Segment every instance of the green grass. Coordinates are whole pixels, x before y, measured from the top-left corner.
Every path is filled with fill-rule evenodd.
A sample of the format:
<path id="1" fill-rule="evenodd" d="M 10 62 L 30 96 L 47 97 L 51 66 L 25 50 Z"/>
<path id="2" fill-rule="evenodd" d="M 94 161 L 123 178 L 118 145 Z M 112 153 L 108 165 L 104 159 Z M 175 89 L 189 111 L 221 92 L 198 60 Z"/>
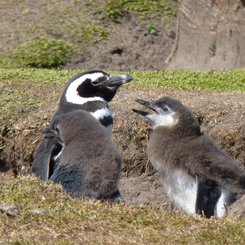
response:
<path id="1" fill-rule="evenodd" d="M 48 1 L 34 2 L 30 0 L 15 1 L 15 5 L 9 5 L 9 1 L 3 0 L 0 3 L 0 9 L 3 9 L 0 19 L 4 35 L 1 40 L 0 49 L 1 60 L 0 61 L 0 67 L 10 68 L 11 67 L 38 67 L 45 68 L 61 66 L 69 61 L 72 54 L 81 57 L 85 57 L 89 55 L 88 47 L 94 45 L 103 40 L 109 39 L 115 35 L 114 28 L 114 21 L 125 15 L 125 12 L 133 13 L 138 16 L 148 18 L 150 23 L 158 18 L 166 19 L 165 24 L 169 23 L 171 17 L 176 15 L 176 7 L 172 7 L 167 0 L 154 1 L 136 0 L 132 1 L 122 0 L 118 1 L 104 0 L 86 1 L 82 2 L 77 0 L 63 1 L 56 0 Z M 48 44 L 50 52 L 43 45 L 43 43 Z M 17 20 L 15 25 L 13 20 Z M 151 28 L 150 34 L 154 30 Z M 39 40 L 41 38 L 45 41 Z M 47 56 L 45 60 L 45 53 Z"/>
<path id="2" fill-rule="evenodd" d="M 37 69 L 8 69 L 0 68 L 0 91 L 1 95 L 0 100 L 0 106 L 2 109 L 0 112 L 0 117 L 1 121 L 7 120 L 10 122 L 6 125 L 11 125 L 14 120 L 19 116 L 24 108 L 38 108 L 49 100 L 48 96 L 43 96 L 43 92 L 48 93 L 50 85 L 55 90 L 62 90 L 67 80 L 77 73 L 82 72 L 79 70 L 59 70 Z M 129 72 L 135 79 L 127 86 L 132 87 L 148 88 L 151 87 L 171 89 L 192 90 L 201 90 L 221 92 L 228 91 L 232 91 L 245 92 L 245 70 L 236 70 L 223 72 L 220 71 L 206 72 L 174 71 L 141 71 Z"/>
<path id="3" fill-rule="evenodd" d="M 208 219 L 184 215 L 176 212 L 168 212 L 159 208 L 132 206 L 126 204 L 110 204 L 98 202 L 90 202 L 77 199 L 73 199 L 66 195 L 58 185 L 39 181 L 33 177 L 20 177 L 16 179 L 2 175 L 0 179 L 0 204 L 11 204 L 15 205 L 18 212 L 16 216 L 8 216 L 5 212 L 0 212 L 0 243 L 21 244 L 96 244 L 242 244 L 245 238 L 245 234 L 244 230 L 245 220 L 236 218 Z M 41 210 L 43 214 L 33 214 L 34 210 Z"/>
<path id="4" fill-rule="evenodd" d="M 200 90 L 224 92 L 225 91 L 232 91 L 245 92 L 245 70 L 222 71 L 200 72 L 182 71 L 176 70 L 178 71 L 142 71 L 128 72 L 135 78 L 129 86 L 138 86 L 142 88 L 152 87 L 172 89 L 193 90 Z M 80 70 L 71 70 L 25 69 L 0 69 L 0 80 L 3 84 L 7 84 L 9 82 L 19 82 L 24 80 L 30 83 L 34 83 L 40 81 L 42 84 L 59 83 L 63 85 L 72 76 L 82 71 Z M 113 74 L 118 72 L 112 72 Z"/>
<path id="5" fill-rule="evenodd" d="M 4 47 L 0 52 L 1 56 L 0 67 L 43 67 L 55 67 L 60 66 L 67 62 L 72 54 L 87 55 L 87 47 L 107 38 L 108 37 L 107 26 L 100 15 L 102 9 L 100 0 L 92 1 L 88 1 L 85 3 L 75 0 L 68 1 L 61 1 L 55 0 L 51 2 L 49 1 L 33 2 L 29 0 L 17 1 L 10 7 L 8 1 L 3 0 L 0 4 L 0 8 L 4 10 L 0 18 L 0 22 L 4 25 L 3 29 L 5 32 L 4 38 L 2 38 L 0 47 Z M 17 19 L 16 25 L 13 25 L 13 19 Z M 17 15 L 13 13 L 18 9 Z M 10 29 L 10 31 L 5 31 L 5 29 Z"/>
<path id="6" fill-rule="evenodd" d="M 182 71 L 176 70 L 178 71 L 155 71 L 137 72 L 133 72 L 132 76 L 136 78 L 136 82 L 131 84 L 132 86 L 149 87 L 159 87 L 171 89 L 194 90 L 219 91 L 217 92 L 232 91 L 236 91 L 245 92 L 245 70 L 240 70 L 226 71 L 224 72 L 220 71 L 202 72 Z"/>
<path id="7" fill-rule="evenodd" d="M 66 195 L 58 185 L 39 181 L 35 178 L 26 176 L 14 179 L 6 175 L 0 174 L 0 204 L 12 204 L 16 206 L 18 212 L 16 216 L 10 216 L 0 210 L 0 244 L 239 244 L 243 244 L 245 239 L 245 220 L 236 218 L 208 219 L 184 215 L 176 212 L 168 212 L 164 209 L 141 206 L 131 206 L 126 203 L 112 205 L 104 203 L 83 201 L 78 199 L 73 199 Z M 31 110 L 41 109 L 48 104 L 56 104 L 68 79 L 79 72 L 79 70 L 18 69 L 0 69 L 0 125 L 1 129 L 0 142 L 0 152 L 4 147 L 5 142 L 1 141 L 1 135 L 13 132 L 12 124 L 29 114 Z M 157 71 L 127 72 L 135 78 L 128 87 L 138 87 L 143 89 L 156 88 L 193 90 L 203 90 L 219 92 L 232 91 L 245 92 L 245 69 L 236 71 L 220 72 Z M 34 214 L 34 210 L 41 210 L 42 214 Z M 55 93 L 51 93 L 50 86 Z M 118 73 L 113 70 L 113 74 Z"/>
<path id="8" fill-rule="evenodd" d="M 106 15 L 109 19 L 113 21 L 117 21 L 120 18 L 125 14 L 125 11 L 129 12 L 134 13 L 143 18 L 149 17 L 149 15 L 155 15 L 156 17 L 165 16 L 176 16 L 176 12 L 172 7 L 169 1 L 165 0 L 130 0 L 132 1 L 124 0 L 115 1 L 113 0 L 107 0 L 105 3 L 104 10 Z"/>
<path id="9" fill-rule="evenodd" d="M 67 80 L 77 73 L 82 72 L 79 70 L 59 70 L 37 69 L 2 69 L 0 71 L 0 91 L 1 95 L 0 100 L 0 105 L 2 109 L 0 112 L 0 118 L 6 118 L 11 119 L 13 115 L 18 116 L 22 109 L 27 106 L 37 108 L 47 101 L 50 98 L 47 96 L 43 96 L 43 92 L 48 93 L 50 85 L 55 90 L 62 90 Z M 218 71 L 214 72 L 201 72 L 179 71 L 144 71 L 128 72 L 135 78 L 128 86 L 144 88 L 154 87 L 159 88 L 190 90 L 203 90 L 220 92 L 227 91 L 232 91 L 245 92 L 245 70 L 236 70 L 223 72 Z M 13 111 L 18 112 L 14 114 L 11 112 Z"/>
<path id="10" fill-rule="evenodd" d="M 58 67 L 65 64 L 69 59 L 72 55 L 73 51 L 72 48 L 72 44 L 66 41 L 62 40 L 48 38 L 44 37 L 41 37 L 37 39 L 30 40 L 13 54 L 13 59 L 22 67 L 46 68 Z"/>
<path id="11" fill-rule="evenodd" d="M 59 99 L 59 93 L 62 93 L 64 87 L 68 79 L 82 70 L 60 70 L 38 69 L 8 69 L 0 68 L 0 132 L 10 133 L 12 129 L 12 124 L 21 117 L 26 110 L 34 110 L 43 108 L 48 103 L 53 103 Z M 127 72 L 135 78 L 130 84 L 124 87 L 138 87 L 144 89 L 151 87 L 171 89 L 192 90 L 202 90 L 219 92 L 230 91 L 245 92 L 245 70 L 236 70 L 223 72 L 218 71 L 210 72 L 171 71 L 143 71 Z M 57 92 L 50 97 L 50 86 L 52 86 L 52 90 Z M 4 143 L 0 141 L 0 150 L 4 148 Z M 112 73 L 119 73 L 114 71 Z"/>

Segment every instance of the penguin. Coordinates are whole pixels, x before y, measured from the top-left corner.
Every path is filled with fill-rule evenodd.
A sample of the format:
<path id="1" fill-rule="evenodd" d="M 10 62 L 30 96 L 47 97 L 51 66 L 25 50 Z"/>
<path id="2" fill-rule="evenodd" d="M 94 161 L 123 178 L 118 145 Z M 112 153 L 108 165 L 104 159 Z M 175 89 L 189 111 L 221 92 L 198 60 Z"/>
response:
<path id="1" fill-rule="evenodd" d="M 45 128 L 44 133 L 45 137 L 59 143 L 62 146 L 60 152 L 50 151 L 50 155 L 46 157 L 47 161 L 55 160 L 55 166 L 49 180 L 62 185 L 65 191 L 69 193 L 73 197 L 80 197 L 86 199 L 93 199 L 112 202 L 119 202 L 122 198 L 119 189 L 119 180 L 121 172 L 121 168 L 122 162 L 121 157 L 107 132 L 105 127 L 88 112 L 84 110 L 74 110 L 60 115 L 55 118 L 52 128 Z"/>
<path id="2" fill-rule="evenodd" d="M 133 79 L 130 75 L 126 74 L 111 76 L 103 71 L 96 70 L 92 70 L 87 72 L 81 73 L 71 78 L 65 88 L 60 100 L 57 112 L 55 114 L 52 121 L 61 114 L 77 109 L 82 109 L 88 111 L 107 128 L 109 133 L 111 133 L 112 129 L 113 122 L 112 113 L 109 108 L 108 103 L 112 100 L 120 86 L 131 81 Z"/>
<path id="3" fill-rule="evenodd" d="M 62 114 L 75 110 L 84 110 L 90 112 L 106 129 L 108 134 L 111 135 L 112 133 L 113 121 L 112 112 L 107 104 L 112 100 L 120 86 L 131 81 L 133 79 L 130 75 L 126 74 L 111 76 L 103 71 L 97 70 L 93 70 L 85 72 L 76 75 L 69 80 L 60 99 L 58 108 L 51 121 L 50 125 L 51 129 L 53 126 L 53 122 Z M 54 162 L 53 161 L 47 161 L 47 156 L 50 156 L 50 152 L 61 150 L 61 145 L 56 142 L 48 138 L 44 138 L 39 145 L 32 163 L 32 172 L 42 180 L 48 180 L 52 172 Z M 50 162 L 51 166 L 44 165 Z"/>
<path id="4" fill-rule="evenodd" d="M 174 209 L 178 209 L 188 214 L 200 214 L 208 218 L 212 216 L 223 217 L 226 213 L 229 206 L 241 195 L 245 193 L 245 173 L 234 160 L 233 160 L 215 143 L 213 139 L 203 132 L 197 120 L 191 110 L 184 105 L 179 101 L 170 97 L 163 97 L 154 101 L 146 101 L 138 98 L 136 102 L 150 109 L 153 113 L 135 109 L 133 111 L 145 117 L 148 121 L 151 128 L 147 145 L 149 159 L 160 176 L 160 180 L 171 202 Z"/>

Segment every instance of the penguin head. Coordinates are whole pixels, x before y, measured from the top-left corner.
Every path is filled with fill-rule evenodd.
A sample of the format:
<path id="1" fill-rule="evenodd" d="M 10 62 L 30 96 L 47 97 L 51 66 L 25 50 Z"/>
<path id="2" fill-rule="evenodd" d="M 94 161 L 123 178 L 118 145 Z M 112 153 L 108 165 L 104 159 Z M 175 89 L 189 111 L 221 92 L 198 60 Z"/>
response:
<path id="1" fill-rule="evenodd" d="M 101 130 L 101 131 L 106 130 L 90 113 L 84 110 L 74 110 L 69 112 L 62 114 L 55 118 L 55 119 L 52 126 L 52 132 L 57 138 L 58 136 L 65 146 L 67 144 L 71 141 L 76 138 L 82 138 L 82 137 L 86 138 L 88 133 L 90 136 L 94 133 Z"/>
<path id="2" fill-rule="evenodd" d="M 115 95 L 118 88 L 123 84 L 130 82 L 133 78 L 129 75 L 125 74 L 121 75 L 110 76 L 110 75 L 102 71 L 96 70 L 92 70 L 94 71 L 90 71 L 78 74 L 71 79 L 66 87 L 62 97 L 61 102 L 66 103 L 78 104 L 80 105 L 85 103 L 89 101 L 104 101 L 108 102 L 112 100 Z"/>
<path id="3" fill-rule="evenodd" d="M 152 113 L 144 111 L 133 109 L 133 111 L 143 116 L 148 119 L 150 125 L 153 129 L 158 127 L 171 128 L 178 128 L 178 129 L 182 128 L 185 130 L 188 128 L 193 128 L 200 129 L 199 123 L 191 111 L 179 101 L 170 97 L 166 96 L 154 101 L 146 101 L 141 99 L 137 99 L 136 102 L 150 109 L 151 109 Z"/>

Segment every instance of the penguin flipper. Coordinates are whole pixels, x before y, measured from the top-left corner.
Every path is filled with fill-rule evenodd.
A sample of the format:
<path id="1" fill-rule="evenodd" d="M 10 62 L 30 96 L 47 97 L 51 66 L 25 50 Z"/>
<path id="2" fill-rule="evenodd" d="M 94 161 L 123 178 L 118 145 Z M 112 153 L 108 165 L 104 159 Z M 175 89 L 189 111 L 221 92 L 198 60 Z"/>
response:
<path id="1" fill-rule="evenodd" d="M 73 196 L 83 196 L 84 194 L 85 186 L 84 181 L 84 177 L 82 172 L 76 165 L 72 165 L 66 164 L 68 165 L 62 164 L 58 164 L 55 168 L 53 174 L 50 176 L 49 180 L 50 180 L 63 186 L 64 190 Z"/>
<path id="2" fill-rule="evenodd" d="M 58 138 L 54 137 L 52 138 L 44 138 L 41 142 L 39 146 L 36 154 L 32 163 L 32 172 L 38 177 L 42 180 L 48 180 L 50 174 L 50 170 L 51 172 L 53 167 L 52 165 L 55 163 L 52 163 L 52 155 L 54 151 L 57 146 L 58 142 Z"/>
<path id="3" fill-rule="evenodd" d="M 196 208 L 196 213 L 199 214 L 200 214 L 208 218 L 215 215 L 215 213 L 216 205 L 221 195 L 221 191 L 218 186 L 215 182 L 209 181 L 203 182 L 205 181 L 199 181 L 196 176 L 197 182 L 197 189 Z"/>

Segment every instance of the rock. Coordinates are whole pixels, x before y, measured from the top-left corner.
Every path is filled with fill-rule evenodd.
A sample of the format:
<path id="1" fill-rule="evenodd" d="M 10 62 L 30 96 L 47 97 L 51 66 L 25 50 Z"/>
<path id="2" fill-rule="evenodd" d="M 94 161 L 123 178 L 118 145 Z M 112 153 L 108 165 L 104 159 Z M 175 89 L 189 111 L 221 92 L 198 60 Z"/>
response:
<path id="1" fill-rule="evenodd" d="M 244 218 L 245 218 L 245 195 L 244 195 L 240 198 L 228 208 L 228 216 L 238 216 Z"/>
<path id="2" fill-rule="evenodd" d="M 12 204 L 0 204 L 0 211 L 5 213 L 10 216 L 16 216 L 18 213 L 16 206 Z"/>

